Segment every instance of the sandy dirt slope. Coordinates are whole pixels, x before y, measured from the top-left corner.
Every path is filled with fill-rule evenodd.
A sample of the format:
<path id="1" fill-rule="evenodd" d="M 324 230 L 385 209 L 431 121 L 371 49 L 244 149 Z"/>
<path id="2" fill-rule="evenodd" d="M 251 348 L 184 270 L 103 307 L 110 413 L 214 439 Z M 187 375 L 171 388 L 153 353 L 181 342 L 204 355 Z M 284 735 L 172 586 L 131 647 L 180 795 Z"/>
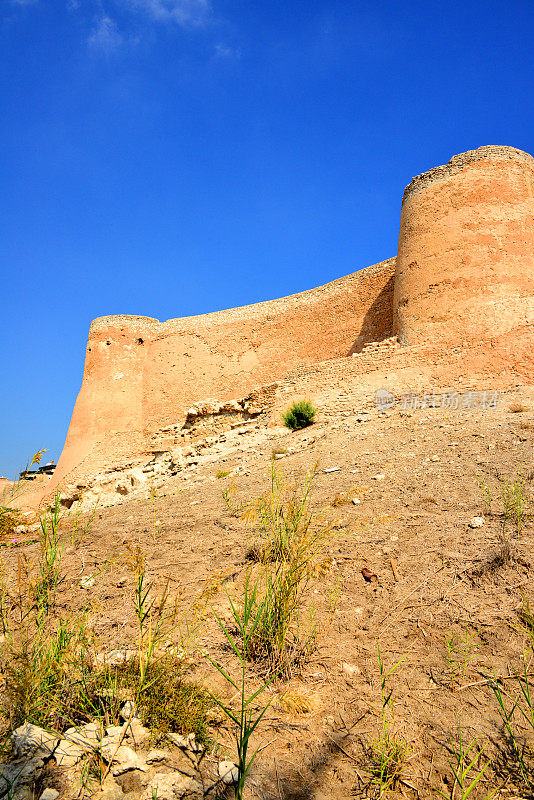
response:
<path id="1" fill-rule="evenodd" d="M 408 744 L 401 778 L 392 796 L 431 797 L 436 789 L 451 794 L 448 762 L 460 722 L 466 740 L 480 737 L 492 759 L 486 785 L 494 789 L 504 784 L 508 753 L 494 697 L 484 677 L 493 670 L 502 677 L 517 672 L 529 640 L 518 614 L 525 598 L 534 598 L 534 577 L 530 561 L 534 536 L 534 391 L 524 386 L 502 392 L 496 407 L 458 410 L 423 408 L 402 410 L 399 404 L 385 413 L 338 395 L 322 406 L 316 424 L 295 434 L 271 427 L 268 435 L 253 426 L 239 437 L 237 448 L 214 461 L 205 460 L 163 483 L 152 496 L 97 510 L 89 520 L 64 516 L 63 582 L 58 592 L 59 614 L 85 609 L 103 650 L 133 645 L 136 633 L 132 601 L 133 576 L 128 564 L 137 546 L 144 552 L 149 576 L 159 588 L 167 582 L 184 614 L 204 596 L 225 621 L 230 618 L 228 596 L 239 599 L 245 574 L 251 566 L 246 553 L 260 534 L 257 522 L 236 511 L 268 490 L 272 465 L 288 483 L 319 465 L 313 491 L 314 508 L 331 523 L 331 535 L 306 594 L 302 625 L 312 610 L 318 627 L 317 646 L 306 664 L 268 691 L 272 701 L 256 741 L 262 748 L 250 777 L 248 795 L 267 798 L 342 798 L 372 794 L 369 749 L 380 734 L 381 706 L 377 647 L 387 668 L 404 659 L 388 682 L 394 698 L 393 734 Z M 530 506 L 519 536 L 509 524 L 506 535 L 512 546 L 512 558 L 502 564 L 502 505 L 499 495 L 503 481 L 523 483 Z M 195 642 L 232 671 L 238 668 L 208 607 L 204 612 Z M 460 652 L 466 629 L 470 637 L 467 668 L 458 685 L 453 686 L 446 642 L 454 637 Z M 227 688 L 200 655 L 194 655 L 194 674 L 228 698 Z M 13 584 L 20 547 L 2 549 L 4 577 Z M 231 733 L 222 723 L 214 734 L 223 753 L 234 756 Z M 494 496 L 489 513 L 478 481 L 484 480 Z M 507 774 L 505 796 L 517 796 L 513 775 Z M 38 559 L 37 543 L 22 548 L 29 559 Z M 92 588 L 80 589 L 81 576 L 94 576 Z M 361 572 L 366 566 L 378 579 L 366 583 Z M 261 678 L 251 664 L 250 683 L 258 686 Z M 480 528 L 469 527 L 473 517 L 485 518 Z"/>

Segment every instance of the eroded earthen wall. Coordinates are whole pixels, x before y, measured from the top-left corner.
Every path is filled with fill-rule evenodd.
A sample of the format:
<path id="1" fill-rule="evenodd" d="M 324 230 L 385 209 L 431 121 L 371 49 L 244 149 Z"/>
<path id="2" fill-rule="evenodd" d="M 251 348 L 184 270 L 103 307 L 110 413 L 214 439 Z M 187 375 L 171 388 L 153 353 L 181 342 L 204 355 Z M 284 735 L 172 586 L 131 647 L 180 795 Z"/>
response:
<path id="1" fill-rule="evenodd" d="M 516 148 L 488 146 L 456 156 L 446 164 L 414 178 L 405 191 L 402 206 L 395 286 L 395 330 L 402 344 L 454 341 L 458 343 L 490 338 L 534 322 L 534 158 Z"/>
<path id="2" fill-rule="evenodd" d="M 155 432 L 182 419 L 192 402 L 207 397 L 226 399 L 239 398 L 255 387 L 272 382 L 294 367 L 360 352 L 365 343 L 390 336 L 392 327 L 394 258 L 320 287 L 282 299 L 200 316 L 159 322 L 147 317 L 112 316 L 95 319 L 90 328 L 82 387 L 76 403 L 63 452 L 56 471 L 55 483 L 75 468 L 83 475 L 110 463 L 130 458 L 146 450 Z"/>
<path id="3" fill-rule="evenodd" d="M 361 351 L 365 344 L 397 334 L 402 344 L 427 349 L 427 357 L 437 365 L 437 354 L 461 350 L 468 369 L 469 354 L 495 352 L 513 354 L 501 344 L 511 331 L 522 331 L 528 341 L 534 322 L 534 158 L 514 148 L 490 146 L 456 156 L 446 164 L 414 178 L 404 193 L 397 260 L 391 259 L 318 288 L 278 300 L 200 316 L 159 322 L 148 317 L 101 317 L 91 324 L 82 386 L 53 483 L 90 474 L 107 466 L 127 461 L 146 452 L 184 420 L 190 404 L 211 396 L 223 401 L 241 398 L 258 386 L 269 384 L 291 373 L 303 375 L 314 366 L 333 359 L 333 369 L 340 370 L 338 359 Z M 383 352 L 367 353 L 350 361 L 352 371 L 365 370 L 368 359 L 389 357 L 387 346 Z"/>
<path id="4" fill-rule="evenodd" d="M 149 344 L 159 327 L 159 321 L 147 317 L 115 316 L 93 320 L 89 330 L 82 386 L 76 402 L 63 451 L 54 476 L 57 480 L 89 459 L 88 471 L 92 470 L 91 455 L 98 466 L 108 458 L 123 458 L 129 449 L 134 452 L 143 446 L 143 377 Z"/>

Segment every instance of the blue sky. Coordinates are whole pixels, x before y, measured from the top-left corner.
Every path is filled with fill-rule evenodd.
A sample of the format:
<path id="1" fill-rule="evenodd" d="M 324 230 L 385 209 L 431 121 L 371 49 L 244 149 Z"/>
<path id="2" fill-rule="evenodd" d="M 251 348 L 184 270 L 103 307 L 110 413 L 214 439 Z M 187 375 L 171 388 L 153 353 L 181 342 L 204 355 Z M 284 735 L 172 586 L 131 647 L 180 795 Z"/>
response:
<path id="1" fill-rule="evenodd" d="M 319 285 L 396 254 L 401 195 L 411 177 L 447 160 L 456 153 L 488 144 L 509 144 L 534 153 L 534 7 L 532 0 L 440 2 L 416 0 L 366 2 L 291 0 L 0 0 L 0 267 L 3 291 L 0 344 L 0 473 L 11 477 L 36 449 L 48 447 L 47 459 L 58 459 L 83 373 L 84 348 L 91 319 L 114 313 L 142 314 L 164 319 L 212 311 L 278 297 Z"/>

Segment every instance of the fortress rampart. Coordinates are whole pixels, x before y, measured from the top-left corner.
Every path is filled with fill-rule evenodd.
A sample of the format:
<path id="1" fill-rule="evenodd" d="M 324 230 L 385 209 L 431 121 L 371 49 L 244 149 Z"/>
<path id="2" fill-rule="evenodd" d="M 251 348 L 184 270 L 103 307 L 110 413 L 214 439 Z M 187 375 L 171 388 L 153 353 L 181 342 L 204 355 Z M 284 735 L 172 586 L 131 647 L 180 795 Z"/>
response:
<path id="1" fill-rule="evenodd" d="M 365 345 L 397 335 L 402 346 L 478 342 L 534 325 L 534 158 L 514 148 L 491 146 L 455 156 L 446 164 L 414 178 L 403 195 L 398 256 L 319 287 L 285 298 L 229 310 L 163 322 L 148 317 L 114 316 L 97 318 L 90 326 L 83 381 L 53 482 L 56 486 L 67 475 L 87 474 L 111 463 L 119 463 L 149 451 L 158 431 L 183 419 L 194 401 L 211 396 L 230 401 L 296 370 L 299 374 L 314 365 L 360 353 Z M 357 357 L 351 359 L 351 370 L 358 369 Z"/>
<path id="2" fill-rule="evenodd" d="M 280 299 L 209 314 L 160 322 L 152 318 L 132 316 L 114 316 L 98 318 L 90 326 L 83 381 L 73 414 L 64 449 L 55 473 L 58 479 L 83 463 L 83 471 L 93 471 L 109 462 L 121 461 L 146 450 L 152 436 L 159 429 L 182 419 L 194 400 L 214 396 L 223 399 L 239 398 L 255 387 L 281 377 L 291 368 L 359 352 L 365 343 L 391 336 L 393 321 L 393 295 L 395 258 L 383 262 L 315 289 Z"/>
<path id="3" fill-rule="evenodd" d="M 394 329 L 402 344 L 409 344 L 483 339 L 511 331 L 520 324 L 534 324 L 533 294 L 534 224 L 534 158 L 515 148 L 488 146 L 453 157 L 449 162 L 413 179 L 405 191 L 402 206 L 394 295 Z"/>

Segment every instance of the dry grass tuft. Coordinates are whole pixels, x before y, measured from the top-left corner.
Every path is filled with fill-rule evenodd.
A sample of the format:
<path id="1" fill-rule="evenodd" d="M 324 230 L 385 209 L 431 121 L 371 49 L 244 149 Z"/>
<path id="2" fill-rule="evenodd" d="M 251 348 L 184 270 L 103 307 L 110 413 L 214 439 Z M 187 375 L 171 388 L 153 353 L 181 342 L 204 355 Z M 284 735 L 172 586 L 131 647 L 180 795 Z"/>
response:
<path id="1" fill-rule="evenodd" d="M 277 702 L 281 710 L 285 713 L 296 716 L 309 713 L 318 709 L 321 705 L 320 701 L 317 696 L 309 692 L 303 687 L 299 687 L 285 692 L 279 695 Z"/>
<path id="2" fill-rule="evenodd" d="M 529 407 L 519 402 L 513 402 L 508 408 L 509 412 L 514 413 L 522 413 L 530 410 Z"/>
<path id="3" fill-rule="evenodd" d="M 245 560 L 250 562 L 257 563 L 263 563 L 265 559 L 266 552 L 266 548 L 265 543 L 259 541 L 255 541 L 247 547 L 245 554 Z"/>
<path id="4" fill-rule="evenodd" d="M 500 545 L 497 550 L 493 553 L 475 570 L 470 573 L 471 578 L 481 578 L 493 576 L 501 569 L 514 561 L 515 550 L 512 543 L 509 539 L 502 539 Z"/>
<path id="5" fill-rule="evenodd" d="M 254 662 L 265 675 L 290 675 L 305 662 L 316 645 L 316 627 L 311 609 L 305 614 L 311 618 L 304 623 L 302 617 L 307 589 L 318 564 L 327 569 L 324 550 L 331 533 L 331 525 L 312 504 L 311 494 L 313 481 L 318 473 L 318 465 L 302 480 L 297 479 L 288 485 L 276 471 L 272 465 L 270 490 L 249 506 L 246 515 L 248 523 L 262 530 L 262 538 L 252 543 L 247 549 L 246 558 L 258 564 L 254 587 L 251 611 L 256 622 L 247 643 L 246 658 Z"/>

